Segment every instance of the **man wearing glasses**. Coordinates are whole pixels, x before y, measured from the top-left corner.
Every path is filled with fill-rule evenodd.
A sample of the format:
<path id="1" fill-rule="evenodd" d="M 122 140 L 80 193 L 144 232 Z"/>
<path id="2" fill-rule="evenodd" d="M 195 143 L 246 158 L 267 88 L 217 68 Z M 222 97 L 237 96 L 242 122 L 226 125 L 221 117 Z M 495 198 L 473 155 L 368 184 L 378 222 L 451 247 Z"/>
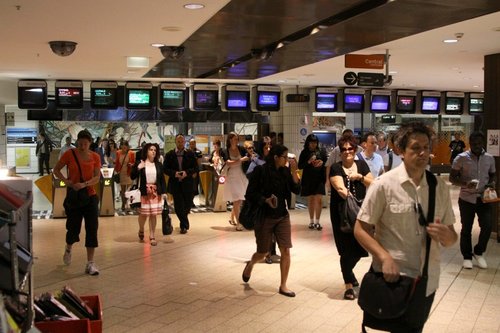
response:
<path id="1" fill-rule="evenodd" d="M 427 286 L 422 289 L 425 294 L 424 301 L 416 307 L 409 306 L 410 310 L 396 320 L 397 329 L 391 328 L 398 332 L 421 332 L 427 319 L 439 281 L 440 269 L 439 251 L 441 247 L 449 247 L 457 241 L 457 235 L 453 227 L 455 220 L 448 185 L 441 179 L 437 177 L 434 223 L 427 224 L 422 215 L 426 216 L 429 205 L 429 187 L 425 172 L 430 153 L 430 146 L 432 130 L 422 122 L 403 124 L 399 131 L 397 144 L 404 162 L 389 173 L 382 175 L 371 184 L 361 207 L 355 227 L 354 234 L 359 243 L 373 256 L 372 268 L 376 272 L 382 272 L 386 282 L 397 282 L 400 275 L 416 278 L 421 276 L 425 255 L 426 233 L 432 238 L 430 249 Z M 376 319 L 365 312 L 363 322 L 370 327 Z M 414 308 L 424 315 L 417 320 L 411 320 Z M 371 232 L 375 227 L 375 233 Z M 412 299 L 418 299 L 415 295 Z"/>

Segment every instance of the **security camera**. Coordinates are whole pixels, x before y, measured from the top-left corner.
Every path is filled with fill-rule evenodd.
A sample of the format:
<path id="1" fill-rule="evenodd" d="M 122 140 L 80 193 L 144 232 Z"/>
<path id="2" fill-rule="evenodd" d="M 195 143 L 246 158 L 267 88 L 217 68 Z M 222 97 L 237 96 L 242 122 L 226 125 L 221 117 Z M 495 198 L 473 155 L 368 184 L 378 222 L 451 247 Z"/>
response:
<path id="1" fill-rule="evenodd" d="M 181 58 L 184 53 L 185 48 L 183 47 L 185 46 L 162 46 L 159 48 L 164 58 L 173 60 Z"/>
<path id="2" fill-rule="evenodd" d="M 72 54 L 76 48 L 77 43 L 76 42 L 68 41 L 50 41 L 49 44 L 51 48 L 51 49 L 56 55 L 63 56 L 63 57 L 68 56 Z"/>

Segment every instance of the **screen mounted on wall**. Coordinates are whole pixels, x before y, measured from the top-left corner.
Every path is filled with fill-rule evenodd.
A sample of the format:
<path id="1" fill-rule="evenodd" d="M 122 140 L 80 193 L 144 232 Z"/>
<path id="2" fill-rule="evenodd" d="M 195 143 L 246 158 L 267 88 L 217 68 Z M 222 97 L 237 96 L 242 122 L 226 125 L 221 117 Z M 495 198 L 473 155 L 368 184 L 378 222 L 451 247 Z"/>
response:
<path id="1" fill-rule="evenodd" d="M 55 99 L 56 107 L 62 109 L 83 109 L 83 83 L 80 81 L 56 81 L 55 86 Z"/>
<path id="2" fill-rule="evenodd" d="M 421 112 L 424 114 L 439 114 L 440 112 L 440 97 L 434 96 L 422 96 L 422 103 Z"/>
<path id="3" fill-rule="evenodd" d="M 372 95 L 370 108 L 371 112 L 378 113 L 388 113 L 390 110 L 390 95 Z"/>
<path id="4" fill-rule="evenodd" d="M 445 113 L 448 114 L 462 114 L 463 112 L 463 106 L 464 98 L 460 97 L 448 97 L 447 95 L 445 105 Z"/>
<path id="5" fill-rule="evenodd" d="M 93 81 L 91 84 L 90 98 L 91 102 L 91 108 L 96 109 L 116 109 L 118 106 L 118 84 L 115 82 L 104 82 Z"/>
<path id="6" fill-rule="evenodd" d="M 316 91 L 315 98 L 316 103 L 315 108 L 316 112 L 333 112 L 337 111 L 337 93 L 317 92 Z"/>
<path id="7" fill-rule="evenodd" d="M 398 113 L 415 113 L 415 102 L 416 96 L 411 96 L 399 95 L 397 96 L 396 111 Z"/>
<path id="8" fill-rule="evenodd" d="M 47 109 L 47 85 L 46 81 L 38 80 L 22 80 L 18 82 L 18 105 L 19 109 Z"/>
<path id="9" fill-rule="evenodd" d="M 484 104 L 484 98 L 482 97 L 476 97 L 471 94 L 470 98 L 469 99 L 469 114 L 474 114 L 483 113 L 484 111 L 483 102 Z"/>
<path id="10" fill-rule="evenodd" d="M 363 112 L 364 110 L 364 94 L 344 94 L 344 111 L 347 112 Z"/>

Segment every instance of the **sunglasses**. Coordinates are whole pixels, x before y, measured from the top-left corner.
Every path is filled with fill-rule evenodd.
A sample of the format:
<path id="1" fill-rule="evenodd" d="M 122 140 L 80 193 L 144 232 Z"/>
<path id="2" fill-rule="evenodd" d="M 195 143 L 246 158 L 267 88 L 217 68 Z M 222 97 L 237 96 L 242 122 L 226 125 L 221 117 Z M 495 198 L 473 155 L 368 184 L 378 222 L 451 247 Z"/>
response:
<path id="1" fill-rule="evenodd" d="M 340 148 L 340 151 L 343 152 L 350 151 L 354 151 L 354 148 L 352 147 L 348 147 L 350 148 Z"/>
<path id="2" fill-rule="evenodd" d="M 419 214 L 418 221 L 420 226 L 424 227 L 428 226 L 428 224 L 427 220 L 424 215 L 423 212 L 422 205 L 421 207 L 420 203 L 415 203 L 415 209 L 418 214 Z"/>

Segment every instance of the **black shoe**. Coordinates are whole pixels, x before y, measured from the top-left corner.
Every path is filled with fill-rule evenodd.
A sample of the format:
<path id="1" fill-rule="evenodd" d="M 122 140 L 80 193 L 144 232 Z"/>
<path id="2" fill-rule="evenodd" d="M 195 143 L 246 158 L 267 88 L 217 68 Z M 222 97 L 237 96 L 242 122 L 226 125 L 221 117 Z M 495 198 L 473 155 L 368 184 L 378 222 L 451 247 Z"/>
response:
<path id="1" fill-rule="evenodd" d="M 273 264 L 273 260 L 272 260 L 271 256 L 266 256 L 265 261 L 267 264 Z"/>
<path id="2" fill-rule="evenodd" d="M 359 282 L 356 280 L 352 283 L 353 287 L 359 287 Z"/>
<path id="3" fill-rule="evenodd" d="M 187 234 L 187 229 L 181 228 L 181 229 L 180 233 L 183 234 Z"/>
<path id="4" fill-rule="evenodd" d="M 350 288 L 345 291 L 344 296 L 343 298 L 347 300 L 355 300 L 356 296 L 354 290 L 351 288 Z"/>
<path id="5" fill-rule="evenodd" d="M 322 230 L 323 227 L 318 223 L 314 224 L 314 229 L 318 230 L 318 231 Z"/>
<path id="6" fill-rule="evenodd" d="M 279 289 L 279 294 L 289 297 L 295 297 L 296 295 L 293 291 L 289 291 L 287 292 L 283 291 L 280 287 Z"/>
<path id="7" fill-rule="evenodd" d="M 250 276 L 245 276 L 245 274 L 244 274 L 246 270 L 250 263 L 250 261 L 247 261 L 247 262 L 242 274 L 242 280 L 246 283 L 248 282 L 251 276 L 249 275 Z"/>

